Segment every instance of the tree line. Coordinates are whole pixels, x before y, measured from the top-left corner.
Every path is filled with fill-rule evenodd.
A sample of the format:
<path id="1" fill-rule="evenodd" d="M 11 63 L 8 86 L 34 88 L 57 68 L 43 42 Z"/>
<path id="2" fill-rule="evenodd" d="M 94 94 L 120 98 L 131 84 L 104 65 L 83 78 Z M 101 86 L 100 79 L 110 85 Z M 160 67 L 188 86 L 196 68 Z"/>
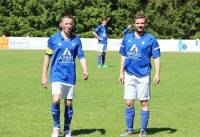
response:
<path id="1" fill-rule="evenodd" d="M 109 17 L 110 19 L 108 26 L 109 34 L 110 38 L 122 38 L 122 30 L 129 24 L 133 24 L 133 18 L 136 12 L 143 11 L 147 18 L 148 23 L 147 30 L 160 39 L 193 39 L 200 38 L 200 0 L 151 0 L 153 1 L 145 0 L 0 0 L 0 35 L 13 36 L 23 36 L 44 37 L 49 36 L 59 30 L 58 26 L 60 19 L 64 12 L 70 12 L 74 14 L 75 20 L 74 33 L 86 38 L 93 37 L 92 31 L 97 25 L 101 23 L 101 17 Z"/>

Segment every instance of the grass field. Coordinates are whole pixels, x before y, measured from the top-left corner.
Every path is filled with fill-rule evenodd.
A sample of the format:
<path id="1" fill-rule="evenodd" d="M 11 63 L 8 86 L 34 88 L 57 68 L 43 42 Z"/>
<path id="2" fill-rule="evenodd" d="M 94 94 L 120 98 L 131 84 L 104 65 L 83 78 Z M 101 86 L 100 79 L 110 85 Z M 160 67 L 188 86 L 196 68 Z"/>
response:
<path id="1" fill-rule="evenodd" d="M 51 89 L 45 90 L 41 87 L 41 67 L 43 60 L 43 51 L 11 51 L 1 50 L 0 53 L 0 137 L 50 137 L 52 129 L 52 122 L 50 110 L 51 100 Z M 151 108 L 151 114 L 149 123 L 148 136 L 153 137 L 200 137 L 200 57 L 200 53 L 190 53 L 186 54 L 182 53 L 162 53 L 161 62 L 161 81 L 160 85 L 156 87 L 152 84 L 151 89 L 152 93 Z M 77 62 L 77 77 L 76 96 L 74 102 L 74 115 L 72 123 L 73 135 L 79 137 L 118 137 L 125 128 L 124 115 L 123 88 L 118 82 L 119 66 L 119 54 L 116 52 L 109 52 L 107 58 L 107 63 L 110 67 L 102 70 L 96 68 L 96 52 L 86 52 L 89 69 L 89 80 L 84 82 L 81 78 L 80 62 Z M 138 130 L 140 127 L 140 108 L 138 100 L 136 106 L 136 114 L 134 128 Z M 62 106 L 61 117 L 63 120 L 63 108 Z M 133 137 L 137 137 L 138 133 L 131 136 Z"/>

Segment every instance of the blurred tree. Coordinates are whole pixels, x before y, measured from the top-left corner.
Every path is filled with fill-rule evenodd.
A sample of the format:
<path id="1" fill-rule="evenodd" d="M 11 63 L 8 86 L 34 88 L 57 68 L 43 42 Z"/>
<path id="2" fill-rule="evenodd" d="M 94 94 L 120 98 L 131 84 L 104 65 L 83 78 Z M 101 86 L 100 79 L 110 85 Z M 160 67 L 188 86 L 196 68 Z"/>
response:
<path id="1" fill-rule="evenodd" d="M 75 22 L 74 33 L 78 34 L 82 37 L 93 37 L 92 30 L 100 23 L 102 17 L 110 17 L 109 27 L 108 25 L 110 39 L 111 38 L 121 38 L 123 28 L 129 24 L 133 24 L 133 17 L 137 11 L 143 11 L 146 15 L 148 19 L 148 25 L 147 29 L 152 33 L 158 38 L 166 39 L 173 38 L 193 39 L 200 38 L 200 0 L 156 0 L 152 1 L 144 0 L 56 0 L 10 0 L 0 0 L 0 35 L 15 36 L 49 36 L 59 30 L 59 25 L 60 17 L 66 12 L 70 12 L 74 14 L 75 18 Z"/>

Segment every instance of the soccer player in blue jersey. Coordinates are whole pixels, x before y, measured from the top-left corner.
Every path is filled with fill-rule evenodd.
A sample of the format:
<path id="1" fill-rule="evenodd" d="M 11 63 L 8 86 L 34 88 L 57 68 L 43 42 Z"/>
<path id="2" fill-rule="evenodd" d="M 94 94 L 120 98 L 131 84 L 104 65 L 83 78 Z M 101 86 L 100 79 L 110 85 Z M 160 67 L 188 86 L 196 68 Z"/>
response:
<path id="1" fill-rule="evenodd" d="M 121 136 L 127 136 L 133 134 L 133 127 L 134 123 L 135 109 L 134 105 L 135 99 L 139 99 L 141 104 L 141 127 L 139 137 L 144 137 L 147 133 L 147 126 L 150 114 L 149 104 L 150 94 L 150 79 L 151 63 L 150 59 L 153 58 L 155 65 L 155 74 L 153 78 L 153 81 L 155 85 L 159 84 L 160 80 L 160 49 L 157 41 L 154 36 L 144 30 L 145 29 L 146 21 L 144 14 L 140 13 L 137 13 L 134 18 L 134 22 L 135 32 L 130 33 L 126 35 L 123 39 L 122 44 L 120 48 L 121 59 L 120 74 L 119 79 L 121 83 L 124 83 L 124 98 L 126 101 L 125 115 L 127 130 L 122 133 Z"/>
<path id="2" fill-rule="evenodd" d="M 131 25 L 129 24 L 127 27 L 126 26 L 122 32 L 124 36 L 132 31 L 129 30 L 131 29 Z"/>
<path id="3" fill-rule="evenodd" d="M 109 20 L 110 19 L 104 18 L 102 20 L 102 24 L 98 25 L 94 31 L 93 30 L 93 34 L 98 40 L 98 63 L 97 67 L 100 68 L 105 68 L 108 66 L 106 65 L 105 64 L 105 58 L 107 50 L 108 33 L 107 24 Z"/>
<path id="4" fill-rule="evenodd" d="M 51 60 L 50 80 L 52 83 L 52 99 L 53 99 L 51 108 L 54 125 L 53 131 L 51 137 L 57 137 L 59 136 L 60 128 L 60 101 L 62 97 L 64 100 L 65 107 L 64 114 L 64 136 L 67 137 L 71 137 L 71 135 L 70 124 L 72 119 L 73 113 L 72 102 L 74 95 L 74 91 L 76 80 L 75 60 L 77 56 L 80 60 L 81 65 L 83 70 L 83 79 L 87 81 L 88 75 L 87 66 L 86 59 L 85 59 L 80 38 L 72 33 L 73 21 L 73 16 L 70 14 L 65 14 L 61 19 L 60 25 L 61 29 L 61 32 L 59 32 L 51 36 L 48 41 L 48 45 L 44 59 L 42 73 L 42 83 L 44 88 L 47 88 L 48 85 L 47 72 L 50 61 Z"/>

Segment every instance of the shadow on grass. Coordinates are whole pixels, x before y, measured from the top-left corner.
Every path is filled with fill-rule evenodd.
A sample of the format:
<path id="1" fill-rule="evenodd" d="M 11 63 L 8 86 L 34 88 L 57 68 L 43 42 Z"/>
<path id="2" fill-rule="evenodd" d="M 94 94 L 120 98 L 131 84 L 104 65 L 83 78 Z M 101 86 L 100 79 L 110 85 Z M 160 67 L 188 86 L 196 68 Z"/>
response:
<path id="1" fill-rule="evenodd" d="M 90 134 L 96 132 L 100 132 L 101 135 L 105 135 L 106 130 L 104 129 L 80 129 L 76 130 L 73 130 L 72 133 L 73 136 L 84 135 Z"/>
<path id="2" fill-rule="evenodd" d="M 166 132 L 170 134 L 171 134 L 177 131 L 177 129 L 169 128 L 148 128 L 147 131 L 147 133 L 151 135 L 161 132 Z"/>
<path id="3" fill-rule="evenodd" d="M 108 68 L 115 67 L 114 65 L 107 65 Z"/>
<path id="4" fill-rule="evenodd" d="M 160 132 L 165 132 L 169 134 L 171 134 L 177 131 L 177 129 L 169 128 L 148 128 L 147 130 L 147 134 L 150 135 L 156 134 Z M 139 134 L 140 133 L 140 129 L 134 129 L 133 134 Z"/>

